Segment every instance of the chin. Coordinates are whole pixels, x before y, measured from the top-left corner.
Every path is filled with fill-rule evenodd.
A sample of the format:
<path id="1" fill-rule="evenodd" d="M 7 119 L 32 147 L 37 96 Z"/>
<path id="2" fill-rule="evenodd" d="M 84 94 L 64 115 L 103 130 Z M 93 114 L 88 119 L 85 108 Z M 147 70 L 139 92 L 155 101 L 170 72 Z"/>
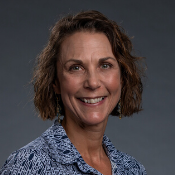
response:
<path id="1" fill-rule="evenodd" d="M 91 114 L 87 116 L 85 116 L 85 117 L 81 119 L 81 122 L 85 125 L 92 125 L 90 126 L 95 125 L 96 125 L 104 123 L 106 123 L 108 119 L 108 115 L 106 116 L 105 116 L 101 114 L 100 115 L 98 114 L 99 115 L 95 114 Z"/>

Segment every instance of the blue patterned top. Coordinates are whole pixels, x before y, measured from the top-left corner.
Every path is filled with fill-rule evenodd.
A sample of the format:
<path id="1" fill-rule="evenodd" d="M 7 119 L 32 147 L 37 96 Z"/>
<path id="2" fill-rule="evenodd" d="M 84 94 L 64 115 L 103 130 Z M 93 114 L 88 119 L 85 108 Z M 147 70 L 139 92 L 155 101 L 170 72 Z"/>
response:
<path id="1" fill-rule="evenodd" d="M 0 171 L 0 175 L 20 175 L 24 174 L 59 175 L 71 175 L 92 174 L 101 175 L 101 173 L 87 164 L 83 159 L 80 154 L 71 142 L 68 137 L 62 125 L 55 121 L 56 122 L 39 137 L 27 145 L 11 154 Z M 103 140 L 103 146 L 111 162 L 112 169 L 113 175 L 146 175 L 145 167 L 138 162 L 132 157 L 115 149 L 112 143 L 105 134 Z"/>

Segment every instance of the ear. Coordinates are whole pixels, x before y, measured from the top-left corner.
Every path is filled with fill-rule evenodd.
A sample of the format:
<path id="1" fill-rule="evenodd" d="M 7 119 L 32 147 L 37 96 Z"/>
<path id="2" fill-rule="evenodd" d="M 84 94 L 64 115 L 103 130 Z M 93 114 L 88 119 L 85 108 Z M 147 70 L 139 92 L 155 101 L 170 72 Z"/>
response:
<path id="1" fill-rule="evenodd" d="M 57 94 L 61 94 L 60 87 L 58 79 L 57 78 L 53 84 L 53 88 L 55 93 Z"/>

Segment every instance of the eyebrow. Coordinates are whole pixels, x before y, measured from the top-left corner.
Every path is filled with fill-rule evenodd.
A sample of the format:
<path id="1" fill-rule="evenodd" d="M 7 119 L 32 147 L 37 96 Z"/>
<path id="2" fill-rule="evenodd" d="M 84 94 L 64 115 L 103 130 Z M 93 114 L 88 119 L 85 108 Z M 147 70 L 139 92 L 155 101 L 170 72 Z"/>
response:
<path id="1" fill-rule="evenodd" d="M 79 64 L 80 64 L 84 63 L 80 60 L 76 59 L 71 59 L 67 61 L 66 61 L 64 65 L 65 65 L 69 62 L 75 62 Z"/>
<path id="2" fill-rule="evenodd" d="M 103 58 L 100 58 L 99 62 L 103 62 L 109 59 L 111 59 L 115 61 L 117 61 L 115 58 L 111 57 L 107 57 Z"/>
<path id="3" fill-rule="evenodd" d="M 83 61 L 81 60 L 75 59 L 71 59 L 67 61 L 66 61 L 64 65 L 65 65 L 69 62 L 74 62 L 78 64 L 83 64 Z M 106 58 L 101 58 L 100 57 L 99 62 L 103 62 L 107 60 L 112 59 L 113 61 L 117 61 L 115 58 L 111 57 L 104 57 Z"/>

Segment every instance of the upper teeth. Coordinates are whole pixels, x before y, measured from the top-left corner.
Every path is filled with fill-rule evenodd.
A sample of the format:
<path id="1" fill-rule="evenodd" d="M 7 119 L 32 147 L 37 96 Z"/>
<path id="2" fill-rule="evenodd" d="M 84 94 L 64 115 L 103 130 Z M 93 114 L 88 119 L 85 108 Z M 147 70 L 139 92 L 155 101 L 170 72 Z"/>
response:
<path id="1" fill-rule="evenodd" d="M 103 97 L 99 97 L 101 98 L 89 99 L 81 98 L 82 101 L 86 103 L 93 103 L 91 104 L 96 103 L 101 101 L 105 98 Z"/>

